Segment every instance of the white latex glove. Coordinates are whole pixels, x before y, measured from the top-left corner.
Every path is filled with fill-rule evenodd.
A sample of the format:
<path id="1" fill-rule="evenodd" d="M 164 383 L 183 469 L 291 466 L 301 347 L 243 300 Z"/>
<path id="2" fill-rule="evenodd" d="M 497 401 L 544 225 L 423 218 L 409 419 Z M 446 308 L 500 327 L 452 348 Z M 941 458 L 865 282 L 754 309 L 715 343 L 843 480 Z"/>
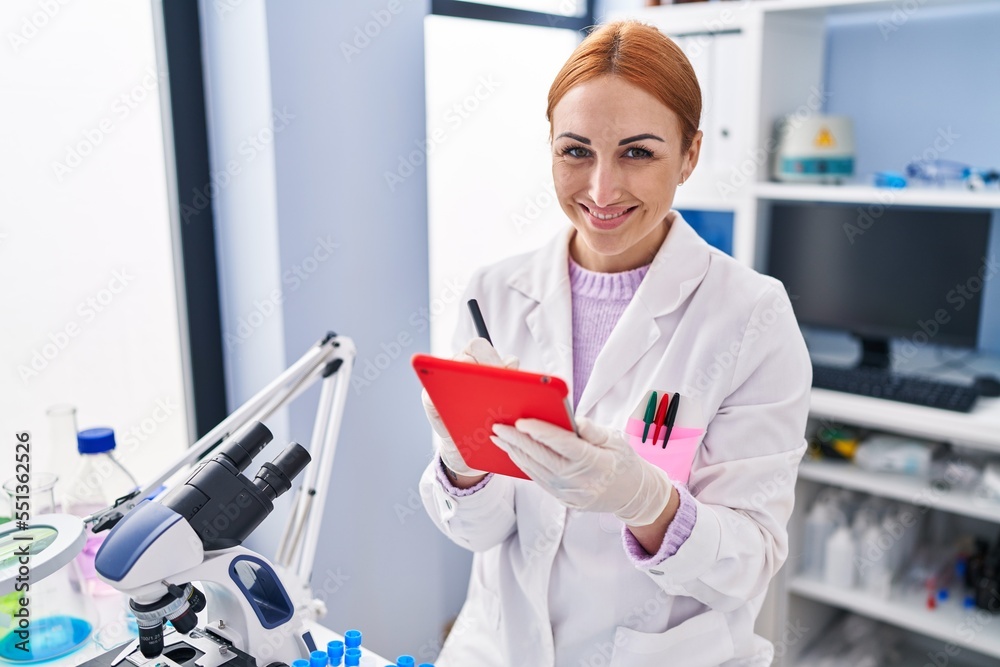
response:
<path id="1" fill-rule="evenodd" d="M 584 418 L 578 418 L 579 437 L 571 431 L 537 419 L 518 419 L 514 426 L 495 424 L 493 442 L 509 454 L 512 460 L 533 480 L 568 507 L 587 511 L 612 513 L 629 526 L 651 525 L 661 514 L 670 500 L 673 485 L 665 472 L 641 458 L 631 447 L 620 432 L 601 427 Z"/>
<path id="2" fill-rule="evenodd" d="M 437 410 L 430 398 L 425 388 L 422 392 L 422 402 L 430 424 L 441 440 L 441 445 L 438 453 L 446 466 L 454 473 L 465 476 L 478 476 L 486 473 L 471 468 L 466 464 L 458 449 L 443 423 Z M 485 365 L 500 366 L 511 369 L 517 369 L 519 365 L 518 358 L 512 356 L 502 360 L 495 348 L 482 338 L 475 338 L 458 354 L 454 358 L 454 360 Z"/>

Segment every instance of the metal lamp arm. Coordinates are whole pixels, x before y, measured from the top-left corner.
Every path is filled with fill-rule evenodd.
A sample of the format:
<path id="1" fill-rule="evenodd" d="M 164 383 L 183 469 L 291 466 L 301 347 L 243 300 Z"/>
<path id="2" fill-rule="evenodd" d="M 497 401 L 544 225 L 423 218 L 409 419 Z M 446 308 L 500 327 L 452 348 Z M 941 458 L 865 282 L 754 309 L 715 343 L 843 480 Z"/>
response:
<path id="1" fill-rule="evenodd" d="M 94 513 L 84 519 L 86 524 L 92 524 L 94 533 L 110 528 L 126 513 L 159 488 L 178 471 L 201 460 L 231 434 L 253 421 L 263 421 L 281 407 L 291 402 L 318 380 L 323 379 L 326 386 L 332 378 L 338 384 L 333 407 L 326 405 L 327 392 L 322 396 L 317 417 L 317 427 L 323 420 L 325 437 L 317 440 L 315 429 L 310 451 L 327 469 L 325 480 L 329 479 L 329 470 L 332 466 L 333 453 L 325 454 L 322 449 L 325 444 L 335 447 L 343 412 L 350 372 L 356 355 L 356 349 L 351 339 L 330 332 L 315 344 L 296 362 L 197 441 L 179 458 L 143 489 L 118 500 L 117 504 Z M 297 507 L 293 512 L 293 518 L 299 512 Z M 325 501 L 325 483 L 323 497 Z"/>

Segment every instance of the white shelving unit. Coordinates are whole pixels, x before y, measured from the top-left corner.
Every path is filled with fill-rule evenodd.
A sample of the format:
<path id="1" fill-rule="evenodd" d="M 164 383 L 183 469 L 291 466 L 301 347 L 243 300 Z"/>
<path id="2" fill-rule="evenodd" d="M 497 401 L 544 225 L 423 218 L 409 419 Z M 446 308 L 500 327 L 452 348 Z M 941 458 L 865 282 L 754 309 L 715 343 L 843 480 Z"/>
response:
<path id="1" fill-rule="evenodd" d="M 818 461 L 804 461 L 801 466 L 798 478 L 918 505 L 923 508 L 934 509 L 959 515 L 971 517 L 1000 524 L 1000 502 L 978 496 L 966 489 L 956 489 L 944 490 L 933 487 L 923 479 L 902 475 L 891 475 L 869 472 L 847 463 Z"/>
<path id="2" fill-rule="evenodd" d="M 816 418 L 834 420 L 854 425 L 894 432 L 915 437 L 951 442 L 957 444 L 1000 452 L 1000 399 L 980 398 L 971 413 L 960 413 L 820 389 L 812 389 L 811 415 Z"/>
<path id="3" fill-rule="evenodd" d="M 792 184 L 768 182 L 755 184 L 752 192 L 756 199 L 786 201 L 819 201 L 865 205 L 892 205 L 952 208 L 1000 209 L 1000 192 L 990 190 L 977 192 L 961 189 L 925 187 L 915 187 L 892 189 L 861 185 L 826 186 L 822 185 Z"/>
<path id="4" fill-rule="evenodd" d="M 906 594 L 896 594 L 888 599 L 882 599 L 858 590 L 844 589 L 806 578 L 798 577 L 790 581 L 788 587 L 791 592 L 802 597 L 840 608 L 918 633 L 964 649 L 975 651 L 990 656 L 1000 655 L 1000 636 L 991 625 L 977 618 L 975 613 L 963 609 L 954 600 L 931 611 L 926 608 L 924 595 L 918 592 Z"/>
<path id="5" fill-rule="evenodd" d="M 905 206 L 994 210 L 994 220 L 1000 219 L 1000 192 L 939 188 L 880 189 L 865 184 L 817 185 L 770 182 L 770 146 L 774 122 L 809 105 L 809 91 L 824 89 L 827 26 L 829 21 L 872 22 L 889 19 L 903 5 L 896 0 L 758 0 L 661 6 L 612 15 L 608 19 L 635 18 L 654 25 L 676 39 L 692 61 L 702 85 L 705 109 L 702 126 L 707 150 L 689 182 L 676 193 L 675 207 L 734 212 L 734 257 L 759 269 L 771 201 L 827 202 L 873 206 Z M 851 611 L 903 629 L 916 646 L 905 665 L 930 664 L 927 653 L 947 644 L 961 648 L 962 655 L 950 658 L 949 665 L 1000 664 L 1000 617 L 980 631 L 969 633 L 963 625 L 970 613 L 954 608 L 926 611 L 923 601 L 899 595 L 883 600 L 858 590 L 840 590 L 800 577 L 788 565 L 776 576 L 758 621 L 758 631 L 778 642 L 788 624 L 799 621 L 816 634 L 783 651 L 775 664 L 797 665 L 800 652 L 842 611 Z M 814 421 L 832 421 L 1000 452 L 1000 399 L 981 399 L 972 413 L 962 414 L 823 390 L 813 390 L 811 416 Z M 807 462 L 801 467 L 795 511 L 789 525 L 791 553 L 800 553 L 804 511 L 822 487 L 834 486 L 911 503 L 963 519 L 1000 524 L 1000 504 L 987 502 L 966 491 L 940 492 L 920 480 L 868 473 L 848 465 Z M 935 12 L 993 12 L 997 0 L 919 0 L 919 9 L 931 18 Z M 892 58 L 892 44 L 887 44 L 885 57 Z"/>

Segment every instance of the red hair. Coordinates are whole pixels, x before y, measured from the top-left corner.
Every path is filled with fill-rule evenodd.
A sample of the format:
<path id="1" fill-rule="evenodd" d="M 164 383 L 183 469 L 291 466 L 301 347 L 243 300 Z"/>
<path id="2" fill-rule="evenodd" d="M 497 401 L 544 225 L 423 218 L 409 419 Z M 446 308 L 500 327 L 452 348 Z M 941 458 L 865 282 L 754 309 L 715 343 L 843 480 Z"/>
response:
<path id="1" fill-rule="evenodd" d="M 694 71 L 688 59 L 676 43 L 654 27 L 635 21 L 618 21 L 598 27 L 586 37 L 569 58 L 556 77 L 549 91 L 546 116 L 550 124 L 550 141 L 553 110 L 565 94 L 574 86 L 604 75 L 618 76 L 654 96 L 674 112 L 679 120 L 682 136 L 682 153 L 689 148 L 698 130 L 702 106 L 701 90 Z"/>

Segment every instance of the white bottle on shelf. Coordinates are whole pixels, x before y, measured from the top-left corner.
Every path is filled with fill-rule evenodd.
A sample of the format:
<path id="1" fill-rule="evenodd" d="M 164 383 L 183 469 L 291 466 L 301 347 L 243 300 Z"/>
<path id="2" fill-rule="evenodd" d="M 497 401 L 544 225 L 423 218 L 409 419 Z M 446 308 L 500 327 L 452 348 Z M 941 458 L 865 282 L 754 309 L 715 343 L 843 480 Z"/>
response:
<path id="1" fill-rule="evenodd" d="M 824 581 L 829 585 L 841 588 L 853 588 L 855 584 L 855 565 L 856 549 L 850 526 L 845 524 L 837 528 L 827 542 L 826 547 L 824 569 Z"/>
<path id="2" fill-rule="evenodd" d="M 823 575 L 827 541 L 837 527 L 832 506 L 829 498 L 821 496 L 814 503 L 805 522 L 803 552 L 802 574 L 815 578 L 819 578 Z"/>

